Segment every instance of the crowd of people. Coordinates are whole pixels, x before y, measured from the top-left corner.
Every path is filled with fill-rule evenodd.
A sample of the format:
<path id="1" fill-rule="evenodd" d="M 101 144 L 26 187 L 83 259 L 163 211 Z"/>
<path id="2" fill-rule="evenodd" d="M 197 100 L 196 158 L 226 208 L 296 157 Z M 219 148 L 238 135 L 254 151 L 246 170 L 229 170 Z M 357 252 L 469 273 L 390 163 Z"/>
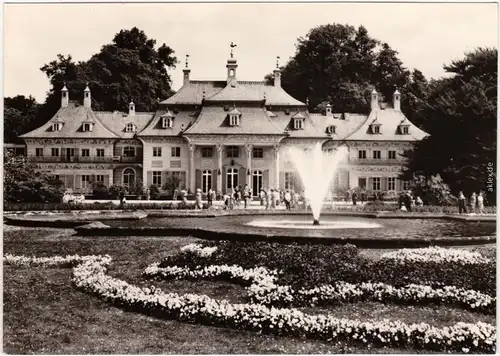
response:
<path id="1" fill-rule="evenodd" d="M 467 204 L 467 199 L 462 191 L 460 191 L 458 197 L 458 205 L 460 214 L 467 213 L 467 206 L 471 207 L 470 208 L 470 212 L 474 214 L 478 213 L 479 214 L 484 214 L 484 208 L 485 200 L 484 193 L 480 191 L 478 195 L 476 192 L 473 192 L 469 200 L 469 204 Z"/>

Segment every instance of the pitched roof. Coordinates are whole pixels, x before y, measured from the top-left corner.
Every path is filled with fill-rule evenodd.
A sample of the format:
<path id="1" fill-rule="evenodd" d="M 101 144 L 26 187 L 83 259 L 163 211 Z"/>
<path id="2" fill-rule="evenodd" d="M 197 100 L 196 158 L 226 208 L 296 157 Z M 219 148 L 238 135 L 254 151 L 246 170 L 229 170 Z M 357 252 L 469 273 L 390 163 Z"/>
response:
<path id="1" fill-rule="evenodd" d="M 82 106 L 76 106 L 74 102 L 69 102 L 68 107 L 60 108 L 52 118 L 52 119 L 40 127 L 19 137 L 23 138 L 118 138 L 118 135 L 111 131 L 99 118 L 92 110 L 93 109 Z M 92 131 L 82 131 L 81 128 L 84 121 L 92 121 L 94 124 Z M 61 131 L 52 131 L 52 124 L 62 120 L 63 123 Z"/>
<path id="2" fill-rule="evenodd" d="M 196 122 L 184 133 L 189 134 L 283 134 L 283 131 L 278 129 L 273 123 L 273 121 L 267 116 L 265 108 L 261 107 L 242 107 L 238 109 L 241 113 L 240 121 L 238 126 L 229 126 L 228 113 L 223 107 L 217 106 L 204 106 Z"/>
<path id="3" fill-rule="evenodd" d="M 428 134 L 420 129 L 408 120 L 400 110 L 396 110 L 392 108 L 388 108 L 384 109 L 373 109 L 364 122 L 357 130 L 347 137 L 350 140 L 361 140 L 384 141 L 415 141 L 423 139 Z M 410 125 L 409 134 L 400 134 L 398 127 L 403 120 Z M 380 134 L 370 134 L 369 127 L 374 121 L 379 124 L 381 124 L 380 130 Z"/>
<path id="4" fill-rule="evenodd" d="M 286 132 L 291 137 L 325 137 L 326 139 L 326 134 L 324 130 L 323 131 L 319 130 L 314 122 L 306 111 L 299 112 L 294 115 L 290 114 L 288 115 L 282 112 L 278 112 L 277 117 L 273 118 L 272 121 L 282 132 Z M 294 116 L 297 116 L 297 114 L 305 120 L 303 127 L 303 129 L 297 130 L 294 129 Z"/>
<path id="5" fill-rule="evenodd" d="M 171 104 L 169 105 L 181 104 L 200 105 L 202 101 L 203 97 L 203 92 L 205 92 L 205 98 L 212 96 L 221 90 L 226 86 L 226 81 L 192 81 L 186 84 L 185 84 L 173 95 L 169 98 L 159 103 L 162 104 Z"/>
<path id="6" fill-rule="evenodd" d="M 132 116 L 122 112 L 116 111 L 114 112 L 95 112 L 97 115 L 107 127 L 117 135 L 122 138 L 133 138 L 136 133 L 144 129 L 151 120 L 155 112 L 136 112 Z M 132 123 L 136 126 L 136 132 L 126 132 L 125 129 L 127 124 Z"/>
<path id="7" fill-rule="evenodd" d="M 281 86 L 268 85 L 263 81 L 254 82 L 246 81 L 238 81 L 225 86 L 225 88 L 211 96 L 206 96 L 206 100 L 212 102 L 216 101 L 223 102 L 260 101 L 265 100 L 266 105 L 275 106 L 305 106 L 305 104 L 292 97 Z"/>
<path id="8" fill-rule="evenodd" d="M 166 108 L 162 108 L 156 112 L 153 117 L 144 129 L 137 134 L 137 136 L 178 136 L 182 132 L 187 129 L 196 118 L 196 112 L 190 111 L 181 111 L 172 113 L 173 117 L 172 128 L 163 128 L 161 125 L 162 116 L 171 111 Z"/>
<path id="9" fill-rule="evenodd" d="M 327 127 L 334 125 L 336 127 L 334 135 L 328 135 L 335 139 L 342 140 L 357 130 L 364 123 L 368 115 L 346 113 L 342 114 L 335 113 L 331 116 L 320 114 L 309 114 L 311 119 L 315 124 L 318 130 L 323 133 L 326 133 Z"/>

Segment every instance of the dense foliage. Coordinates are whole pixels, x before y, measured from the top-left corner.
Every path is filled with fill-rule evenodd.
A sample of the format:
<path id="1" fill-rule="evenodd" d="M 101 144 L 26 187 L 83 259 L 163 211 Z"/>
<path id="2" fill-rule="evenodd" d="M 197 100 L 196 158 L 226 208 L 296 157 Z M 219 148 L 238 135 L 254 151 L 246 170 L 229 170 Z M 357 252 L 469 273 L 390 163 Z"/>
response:
<path id="1" fill-rule="evenodd" d="M 457 200 L 451 193 L 449 186 L 445 183 L 443 181 L 439 174 L 435 176 L 431 176 L 427 178 L 423 176 L 418 176 L 413 179 L 410 186 L 412 192 L 415 197 L 420 197 L 425 205 L 430 205 L 443 206 L 456 204 Z"/>
<path id="2" fill-rule="evenodd" d="M 416 145 L 415 150 L 407 153 L 409 160 L 402 178 L 409 179 L 418 174 L 427 177 L 439 174 L 456 195 L 461 189 L 468 196 L 474 192 L 484 191 L 490 203 L 495 203 L 497 118 L 497 78 L 498 54 L 496 49 L 480 48 L 465 55 L 464 59 L 456 60 L 444 68 L 451 76 L 433 82 L 423 114 L 426 119 L 425 128 L 430 135 Z"/>
<path id="3" fill-rule="evenodd" d="M 4 201 L 12 203 L 49 203 L 60 202 L 65 190 L 61 181 L 55 179 L 55 177 L 42 172 L 36 171 L 33 166 L 25 156 L 16 156 L 6 151 L 4 158 Z"/>
<path id="4" fill-rule="evenodd" d="M 441 263 L 437 262 L 407 262 L 403 264 L 395 260 L 385 259 L 375 261 L 370 259 L 363 258 L 356 247 L 352 245 L 339 246 L 305 245 L 292 244 L 286 245 L 276 243 L 256 242 L 251 243 L 227 241 L 220 242 L 205 242 L 203 246 L 217 246 L 216 252 L 207 257 L 201 257 L 195 253 L 187 253 L 166 257 L 158 267 L 175 266 L 187 266 L 193 268 L 199 266 L 222 265 L 231 265 L 235 264 L 244 268 L 253 268 L 258 265 L 274 270 L 279 270 L 283 272 L 278 279 L 279 285 L 289 285 L 296 289 L 305 288 L 313 288 L 319 285 L 328 284 L 334 284 L 339 281 L 351 283 L 374 282 L 384 283 L 398 287 L 413 283 L 436 287 L 445 286 L 453 286 L 481 291 L 495 296 L 496 291 L 496 265 L 494 261 L 487 263 L 475 265 L 466 265 L 456 262 Z"/>

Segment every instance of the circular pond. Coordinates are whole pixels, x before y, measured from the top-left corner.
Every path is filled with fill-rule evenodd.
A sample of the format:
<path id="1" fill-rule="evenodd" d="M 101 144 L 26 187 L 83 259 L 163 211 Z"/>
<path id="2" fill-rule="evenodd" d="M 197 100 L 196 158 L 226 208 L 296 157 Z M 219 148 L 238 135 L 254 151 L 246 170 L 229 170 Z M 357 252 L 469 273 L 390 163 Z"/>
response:
<path id="1" fill-rule="evenodd" d="M 367 218 L 325 215 L 321 217 L 321 224 L 317 226 L 312 226 L 312 217 L 308 215 L 270 215 L 266 216 L 250 215 L 246 216 L 197 217 L 181 218 L 170 217 L 156 218 L 149 217 L 145 219 L 133 221 L 119 220 L 113 220 L 104 222 L 110 227 L 123 229 L 124 234 L 129 228 L 135 231 L 154 231 L 158 234 L 169 230 L 177 232 L 184 231 L 191 235 L 202 238 L 214 238 L 217 234 L 219 238 L 236 237 L 251 237 L 260 236 L 264 238 L 277 237 L 281 240 L 285 239 L 306 238 L 345 241 L 353 243 L 367 241 L 432 241 L 450 244 L 454 241 L 462 240 L 464 244 L 482 241 L 494 242 L 496 231 L 496 222 L 477 222 L 436 219 L 401 219 Z"/>

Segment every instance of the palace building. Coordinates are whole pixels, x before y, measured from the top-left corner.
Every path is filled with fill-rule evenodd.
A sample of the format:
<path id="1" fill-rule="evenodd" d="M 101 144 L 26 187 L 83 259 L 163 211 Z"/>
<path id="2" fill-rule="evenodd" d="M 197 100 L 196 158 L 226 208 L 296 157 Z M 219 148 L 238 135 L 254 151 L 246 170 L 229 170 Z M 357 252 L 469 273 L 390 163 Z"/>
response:
<path id="1" fill-rule="evenodd" d="M 145 187 L 156 184 L 161 190 L 170 175 L 178 175 L 181 187 L 192 191 L 200 187 L 205 193 L 211 188 L 222 194 L 239 185 L 249 184 L 256 196 L 261 188 L 298 189 L 299 181 L 288 153 L 288 147 L 298 147 L 307 150 L 317 143 L 321 144 L 324 151 L 333 153 L 340 144 L 348 147 L 348 158 L 342 163 L 334 180 L 334 186 L 340 189 L 362 188 L 373 191 L 398 191 L 407 189 L 405 182 L 399 181 L 397 177 L 404 161 L 400 154 L 427 134 L 411 123 L 400 110 L 400 92 L 394 91 L 392 106 L 379 104 L 379 94 L 374 90 L 371 96 L 371 112 L 367 115 L 352 113 L 334 113 L 328 104 L 324 114 L 309 113 L 306 104 L 292 97 L 282 88 L 278 66 L 274 71 L 274 83 L 238 80 L 238 63 L 232 53 L 226 64 L 227 78 L 217 81 L 197 81 L 191 79 L 187 59 L 182 87 L 171 97 L 161 102 L 156 112 L 136 112 L 134 103 L 130 102 L 128 113 L 93 111 L 91 105 L 91 91 L 88 85 L 83 94 L 83 104 L 70 100 L 66 86 L 61 90 L 61 108 L 47 123 L 35 130 L 20 136 L 26 143 L 27 154 L 36 164 L 38 169 L 51 172 L 64 182 L 66 188 L 74 192 L 91 193 L 92 181 L 100 181 L 107 185 L 118 184 L 131 185 L 141 181 Z"/>

